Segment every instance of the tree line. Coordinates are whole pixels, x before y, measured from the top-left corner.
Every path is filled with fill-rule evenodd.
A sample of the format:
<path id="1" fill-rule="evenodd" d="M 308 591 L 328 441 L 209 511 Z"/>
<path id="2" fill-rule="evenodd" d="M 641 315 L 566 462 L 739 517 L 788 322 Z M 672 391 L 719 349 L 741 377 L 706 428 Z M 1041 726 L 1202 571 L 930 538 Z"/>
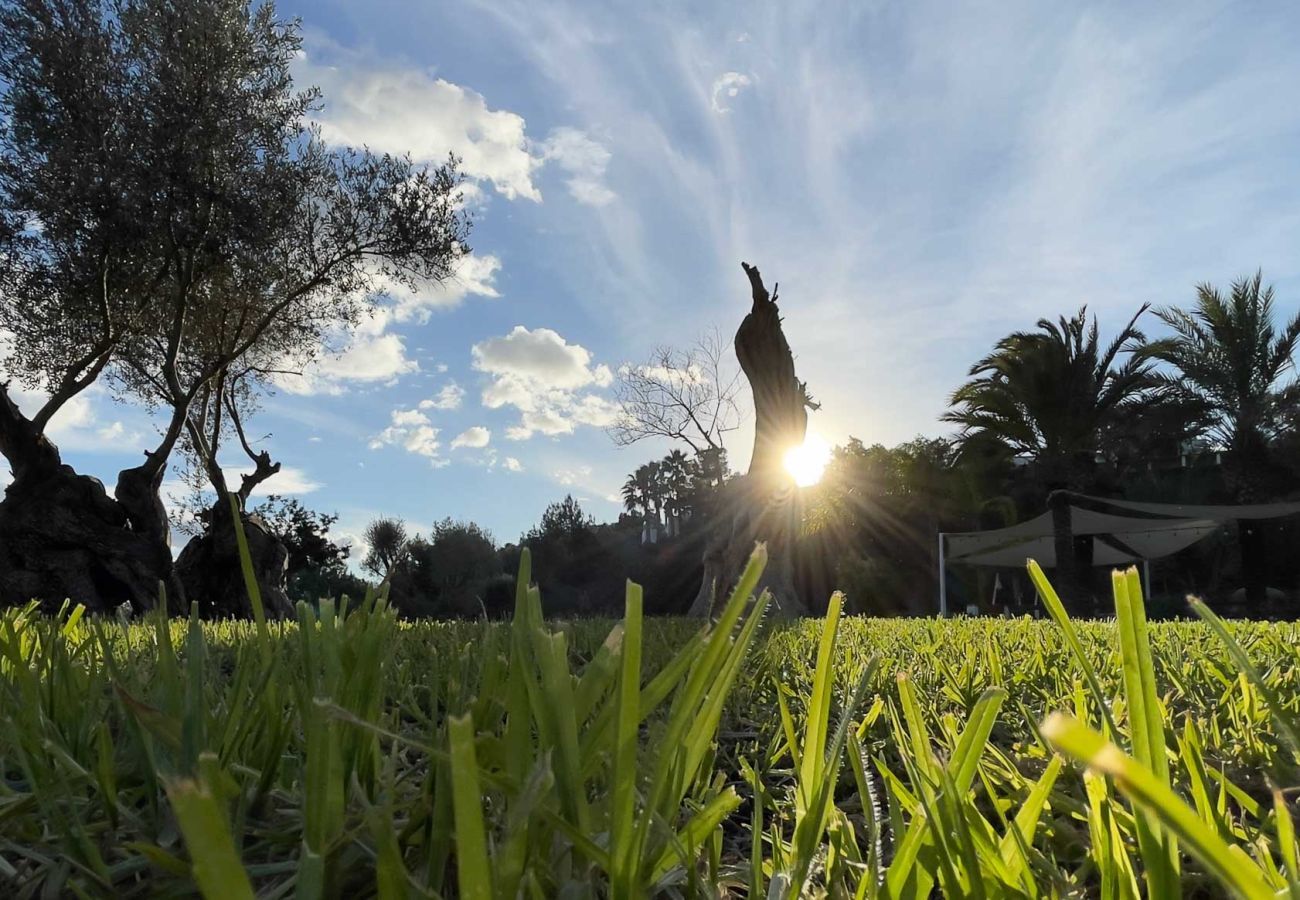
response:
<path id="1" fill-rule="evenodd" d="M 1072 612 L 1107 613 L 1101 599 L 1108 594 L 1091 562 L 1092 539 L 1077 540 L 1071 531 L 1066 491 L 1157 502 L 1244 504 L 1296 497 L 1300 489 L 1300 392 L 1293 374 L 1300 315 L 1280 321 L 1274 291 L 1259 272 L 1233 282 L 1227 291 L 1202 283 L 1187 307 L 1139 308 L 1118 332 L 1106 339 L 1087 309 L 1007 335 L 969 369 L 968 380 L 951 393 L 942 421 L 958 427 L 950 437 L 916 439 L 891 448 L 852 439 L 834 450 L 822 482 L 800 495 L 798 561 L 800 591 L 814 604 L 835 589 L 846 590 L 855 609 L 884 614 L 933 612 L 937 586 L 937 533 L 1003 527 L 1053 510 L 1059 583 Z M 1216 595 L 1232 613 L 1289 614 L 1268 591 L 1270 583 L 1295 587 L 1300 577 L 1288 548 L 1298 536 L 1294 521 L 1234 525 L 1232 540 L 1212 540 L 1157 568 L 1169 603 L 1190 590 Z M 654 428 L 657 421 L 699 421 L 709 434 L 707 402 L 693 405 L 674 386 L 681 372 L 652 364 L 665 355 L 661 352 L 637 372 L 639 384 L 623 414 L 642 420 L 636 435 L 673 439 L 672 429 Z M 624 494 L 628 511 L 656 522 L 673 493 L 662 473 L 682 464 L 665 461 L 640 467 L 629 477 Z M 961 571 L 949 576 L 971 601 L 988 594 L 995 574 Z M 713 486 L 693 498 L 706 515 L 687 528 L 704 526 Z M 1153 321 L 1164 333 L 1149 338 L 1144 329 Z M 706 400 L 716 391 L 695 386 Z M 661 414 L 676 404 L 676 417 Z"/>

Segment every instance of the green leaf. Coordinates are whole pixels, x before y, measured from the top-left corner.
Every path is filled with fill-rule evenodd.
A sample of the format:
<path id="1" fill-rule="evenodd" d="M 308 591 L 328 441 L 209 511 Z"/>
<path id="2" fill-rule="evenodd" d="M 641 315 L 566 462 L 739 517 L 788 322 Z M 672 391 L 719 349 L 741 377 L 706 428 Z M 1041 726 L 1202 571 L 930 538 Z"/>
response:
<path id="1" fill-rule="evenodd" d="M 188 777 L 164 779 L 165 789 L 190 854 L 193 878 L 202 895 L 210 900 L 253 900 L 253 890 L 235 847 L 225 813 L 207 784 Z"/>
<path id="2" fill-rule="evenodd" d="M 487 839 L 483 816 L 479 774 L 475 748 L 475 731 L 472 716 L 449 717 L 448 724 L 452 777 L 452 789 L 455 826 L 459 895 L 466 900 L 491 900 L 493 895 L 492 876 L 487 849 Z"/>
<path id="3" fill-rule="evenodd" d="M 1133 801 L 1152 813 L 1228 888 L 1247 900 L 1264 900 L 1273 896 L 1273 892 L 1263 878 L 1258 867 L 1238 847 L 1230 846 L 1148 769 L 1126 754 L 1102 735 L 1064 714 L 1054 713 L 1043 724 L 1041 729 L 1045 737 L 1061 751 L 1096 770 L 1113 778 L 1117 786 Z"/>

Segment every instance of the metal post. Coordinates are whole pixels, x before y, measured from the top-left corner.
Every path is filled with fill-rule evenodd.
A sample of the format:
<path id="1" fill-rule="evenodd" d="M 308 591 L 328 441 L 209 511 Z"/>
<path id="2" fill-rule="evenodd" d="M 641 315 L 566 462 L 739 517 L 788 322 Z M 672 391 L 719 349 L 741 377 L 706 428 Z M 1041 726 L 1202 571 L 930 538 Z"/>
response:
<path id="1" fill-rule="evenodd" d="M 1143 559 L 1144 598 L 1145 602 L 1149 604 L 1152 596 L 1151 580 L 1150 573 L 1149 559 Z"/>
<path id="2" fill-rule="evenodd" d="M 945 567 L 945 534 L 941 532 L 938 535 L 938 558 L 939 580 L 939 611 L 941 617 L 947 617 L 946 565 Z"/>

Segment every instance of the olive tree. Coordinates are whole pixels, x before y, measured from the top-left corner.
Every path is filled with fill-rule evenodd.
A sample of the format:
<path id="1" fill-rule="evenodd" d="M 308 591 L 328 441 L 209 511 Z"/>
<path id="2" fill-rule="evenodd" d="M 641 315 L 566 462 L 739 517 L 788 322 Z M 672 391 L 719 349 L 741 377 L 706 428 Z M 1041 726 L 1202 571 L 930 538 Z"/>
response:
<path id="1" fill-rule="evenodd" d="M 0 512 L 0 600 L 72 597 L 100 609 L 125 600 L 146 607 L 172 573 L 168 522 L 158 489 L 174 450 L 182 444 L 204 470 L 220 502 L 231 488 L 215 458 L 222 441 L 236 440 L 254 458 L 254 474 L 233 491 L 238 508 L 277 465 L 247 442 L 242 422 L 273 372 L 311 359 L 327 334 L 358 321 L 375 289 L 397 281 L 413 286 L 446 278 L 465 247 L 468 222 L 460 208 L 455 160 L 429 169 L 404 158 L 327 145 L 310 123 L 320 94 L 295 87 L 289 68 L 301 45 L 297 23 L 281 20 L 270 3 L 254 7 L 240 0 L 14 0 L 0 7 L 0 316 L 9 333 L 8 376 L 49 398 L 29 417 L 0 385 L 0 449 L 15 475 Z M 64 466 L 46 432 L 50 419 L 64 404 L 98 380 L 155 411 L 160 429 L 140 464 L 121 471 L 113 494 Z M 192 563 L 200 569 L 228 558 L 234 545 L 209 543 Z M 221 529 L 221 513 L 229 504 L 217 502 L 211 527 Z M 36 496 L 52 511 L 35 515 Z"/>

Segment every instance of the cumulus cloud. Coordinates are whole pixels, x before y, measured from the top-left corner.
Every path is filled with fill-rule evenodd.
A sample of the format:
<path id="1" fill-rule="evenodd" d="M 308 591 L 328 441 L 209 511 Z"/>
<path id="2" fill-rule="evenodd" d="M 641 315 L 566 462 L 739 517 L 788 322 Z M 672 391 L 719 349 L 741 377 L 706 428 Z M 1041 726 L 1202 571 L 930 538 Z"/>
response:
<path id="1" fill-rule="evenodd" d="M 525 440 L 538 433 L 549 436 L 573 433 L 576 425 L 605 426 L 613 422 L 617 412 L 616 404 L 590 390 L 608 386 L 614 377 L 607 365 L 592 365 L 592 356 L 583 346 L 569 343 L 553 329 L 517 326 L 508 334 L 481 342 L 472 348 L 472 364 L 475 369 L 493 377 L 480 396 L 484 406 L 490 409 L 513 407 L 521 413 L 519 423 L 506 429 L 506 437 L 512 440 Z"/>
<path id="2" fill-rule="evenodd" d="M 346 392 L 351 384 L 392 384 L 402 376 L 419 370 L 418 362 L 407 357 L 405 343 L 400 336 L 386 331 L 393 317 L 391 310 L 381 308 L 350 332 L 339 331 L 328 340 L 330 344 L 342 348 L 325 352 L 303 365 L 288 360 L 281 364 L 282 371 L 273 376 L 273 384 L 289 393 L 297 395 L 338 395 Z"/>
<path id="3" fill-rule="evenodd" d="M 461 406 L 465 393 L 464 389 L 453 381 L 442 387 L 434 397 L 423 400 L 418 404 L 420 410 L 434 409 L 439 410 L 455 410 Z"/>
<path id="4" fill-rule="evenodd" d="M 397 154 L 408 153 L 422 162 L 441 162 L 449 151 L 461 159 L 460 168 L 467 177 L 490 183 L 498 193 L 510 200 L 520 197 L 539 202 L 542 196 L 531 179 L 538 161 L 529 153 L 523 117 L 509 110 L 491 109 L 483 95 L 416 69 L 400 69 L 382 65 L 323 40 L 313 41 L 313 51 L 298 60 L 295 67 L 299 80 L 320 86 L 327 101 L 318 118 L 323 138 L 332 143 Z"/>
<path id="5" fill-rule="evenodd" d="M 519 460 L 513 457 L 505 457 L 502 463 L 502 467 L 508 471 L 517 473 L 523 471 L 523 467 Z"/>
<path id="6" fill-rule="evenodd" d="M 590 367 L 591 353 L 580 345 L 570 344 L 554 330 L 546 328 L 529 329 L 519 324 L 506 336 L 491 338 L 472 347 L 473 367 L 480 371 L 499 376 L 511 376 L 564 389 L 580 388 L 593 382 L 595 377 Z"/>
<path id="7" fill-rule="evenodd" d="M 139 446 L 144 436 L 138 431 L 130 430 L 120 421 L 114 421 L 109 424 L 96 430 L 96 436 L 103 444 L 113 446 Z"/>
<path id="8" fill-rule="evenodd" d="M 579 203 L 595 206 L 602 206 L 614 200 L 617 196 L 605 184 L 604 177 L 611 155 L 608 149 L 580 130 L 570 127 L 560 127 L 552 130 L 540 148 L 540 160 L 552 161 L 568 175 L 566 183 L 570 193 Z"/>
<path id="9" fill-rule="evenodd" d="M 459 257 L 448 280 L 440 283 L 428 282 L 414 288 L 381 275 L 376 275 L 374 295 L 385 303 L 374 310 L 369 318 L 350 331 L 340 330 L 327 337 L 327 344 L 333 349 L 304 364 L 287 361 L 280 366 L 284 371 L 275 375 L 273 381 L 280 388 L 294 395 L 341 395 L 353 385 L 392 385 L 403 376 L 420 370 L 418 362 L 408 356 L 404 338 L 391 330 L 397 323 L 426 322 L 432 311 L 456 307 L 469 295 L 498 297 L 494 280 L 502 265 L 496 256 L 470 254 Z"/>
<path id="10" fill-rule="evenodd" d="M 438 441 L 439 429 L 433 426 L 427 416 L 418 410 L 394 409 L 390 415 L 390 425 L 370 440 L 369 445 L 370 449 L 375 450 L 388 446 L 399 446 L 408 452 L 428 458 L 435 467 L 446 465 L 447 461 L 438 454 L 442 444 Z"/>
<path id="11" fill-rule="evenodd" d="M 479 449 L 487 446 L 490 441 L 490 430 L 482 426 L 472 426 L 455 437 L 451 444 L 451 449 L 463 448 Z"/>
<path id="12" fill-rule="evenodd" d="M 450 278 L 440 282 L 426 281 L 412 286 L 381 276 L 376 278 L 376 294 L 391 299 L 393 316 L 399 322 L 426 322 L 433 311 L 451 309 L 459 306 L 468 295 L 496 298 L 500 296 L 494 283 L 501 266 L 500 258 L 490 254 L 465 253 L 455 260 Z"/>
<path id="13" fill-rule="evenodd" d="M 462 204 L 481 205 L 485 184 L 510 201 L 522 198 L 540 203 L 542 195 L 534 180 L 539 168 L 552 163 L 564 172 L 569 193 L 581 203 L 600 207 L 616 197 L 603 181 L 611 155 L 607 148 L 576 127 L 556 127 L 540 142 L 528 137 L 525 119 L 513 111 L 491 108 L 485 96 L 416 68 L 404 68 L 343 47 L 320 35 L 313 35 L 309 52 L 300 57 L 294 67 L 299 80 L 320 86 L 326 103 L 317 117 L 323 138 L 333 144 L 360 147 L 396 154 L 409 153 L 420 162 L 441 163 L 450 151 L 460 159 L 460 171 L 469 179 L 462 187 Z"/>
<path id="14" fill-rule="evenodd" d="M 711 93 L 713 110 L 718 113 L 725 113 L 730 111 L 728 101 L 737 97 L 741 91 L 751 86 L 753 82 L 751 76 L 739 72 L 729 71 L 719 76 L 714 80 Z"/>

